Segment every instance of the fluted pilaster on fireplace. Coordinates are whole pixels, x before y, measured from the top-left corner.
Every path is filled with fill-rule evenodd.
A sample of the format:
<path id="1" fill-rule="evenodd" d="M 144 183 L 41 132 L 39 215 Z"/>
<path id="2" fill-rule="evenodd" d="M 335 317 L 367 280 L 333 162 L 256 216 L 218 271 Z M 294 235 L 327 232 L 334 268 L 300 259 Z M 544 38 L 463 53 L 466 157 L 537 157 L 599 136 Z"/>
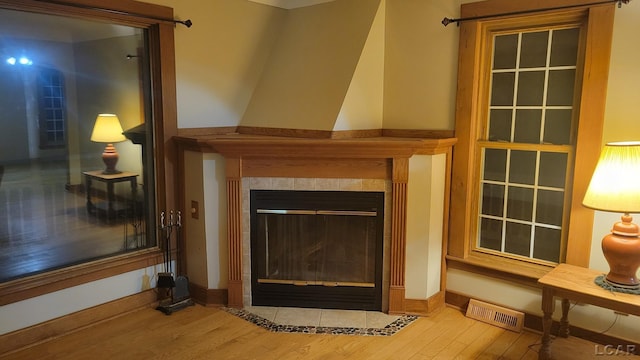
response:
<path id="1" fill-rule="evenodd" d="M 392 165 L 392 210 L 391 229 L 392 233 L 391 240 L 391 256 L 389 302 L 389 314 L 404 314 L 405 310 L 405 273 L 406 223 L 408 171 L 409 171 L 408 158 L 394 158 Z"/>
<path id="2" fill-rule="evenodd" d="M 243 286 L 242 277 L 242 214 L 241 159 L 238 158 L 226 159 L 227 189 L 227 204 L 228 208 L 227 221 L 229 252 L 229 260 L 228 301 L 228 307 L 242 308 L 243 304 L 242 290 Z"/>

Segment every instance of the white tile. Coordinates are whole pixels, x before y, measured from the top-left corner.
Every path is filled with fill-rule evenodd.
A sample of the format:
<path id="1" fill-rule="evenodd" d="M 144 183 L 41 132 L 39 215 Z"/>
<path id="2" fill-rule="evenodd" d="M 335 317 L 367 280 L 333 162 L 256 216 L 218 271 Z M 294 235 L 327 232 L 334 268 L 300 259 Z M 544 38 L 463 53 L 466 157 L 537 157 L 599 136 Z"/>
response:
<path id="1" fill-rule="evenodd" d="M 286 307 L 282 308 L 278 308 L 275 318 L 274 322 L 278 324 L 284 325 L 305 326 L 319 326 L 321 314 L 321 309 L 293 308 L 289 308 Z"/>
<path id="2" fill-rule="evenodd" d="M 369 328 L 384 328 L 384 327 L 400 318 L 399 316 L 389 315 L 381 312 L 367 311 L 366 314 L 366 327 Z"/>
<path id="3" fill-rule="evenodd" d="M 277 311 L 278 308 L 274 307 L 260 306 L 245 306 L 244 309 L 245 310 L 253 314 L 261 317 L 265 319 L 273 322 L 275 319 Z"/>
<path id="4" fill-rule="evenodd" d="M 350 310 L 330 310 L 324 309 L 322 312 L 320 322 L 320 326 L 329 327 L 341 327 L 362 328 L 366 327 L 366 311 Z"/>

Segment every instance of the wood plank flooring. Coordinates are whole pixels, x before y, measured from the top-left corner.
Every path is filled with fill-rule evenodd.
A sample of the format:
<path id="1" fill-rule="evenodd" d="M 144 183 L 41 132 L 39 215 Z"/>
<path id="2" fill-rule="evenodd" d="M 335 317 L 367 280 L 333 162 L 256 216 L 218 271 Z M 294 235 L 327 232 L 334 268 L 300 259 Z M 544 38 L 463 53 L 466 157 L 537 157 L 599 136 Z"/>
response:
<path id="1" fill-rule="evenodd" d="M 540 339 L 540 334 L 527 331 L 516 333 L 467 318 L 459 310 L 447 307 L 427 317 L 420 318 L 392 336 L 365 336 L 288 333 L 277 333 L 271 332 L 219 309 L 196 305 L 167 316 L 151 308 L 145 308 L 56 339 L 14 353 L 1 355 L 4 360 L 25 359 L 251 359 L 494 359 L 537 359 Z M 555 339 L 552 344 L 552 353 L 556 359 L 586 359 L 607 357 L 603 347 L 574 337 L 566 339 Z"/>

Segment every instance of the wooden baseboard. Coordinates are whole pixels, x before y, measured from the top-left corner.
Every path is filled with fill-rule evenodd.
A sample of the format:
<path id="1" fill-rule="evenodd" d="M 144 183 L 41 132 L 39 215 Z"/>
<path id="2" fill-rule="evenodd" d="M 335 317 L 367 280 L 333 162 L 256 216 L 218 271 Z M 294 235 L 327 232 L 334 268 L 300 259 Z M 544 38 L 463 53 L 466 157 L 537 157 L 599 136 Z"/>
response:
<path id="1" fill-rule="evenodd" d="M 22 329 L 0 336 L 0 354 L 8 353 L 70 333 L 106 320 L 111 319 L 141 308 L 155 306 L 157 303 L 157 296 L 154 288 L 143 292 L 83 310 Z"/>
<path id="2" fill-rule="evenodd" d="M 227 305 L 228 293 L 228 289 L 209 289 L 196 284 L 190 283 L 189 285 L 190 295 L 192 299 L 197 303 L 204 306 L 213 306 L 218 307 Z"/>
<path id="3" fill-rule="evenodd" d="M 426 299 L 405 299 L 405 313 L 409 315 L 425 316 L 441 308 L 445 305 L 445 291 L 441 291 Z"/>
<path id="4" fill-rule="evenodd" d="M 615 346 L 614 348 L 619 345 L 626 349 L 633 348 L 640 349 L 640 344 L 627 340 L 618 338 L 604 334 L 581 328 L 570 325 L 570 335 L 587 340 L 598 344 Z M 465 311 L 471 298 L 465 295 L 447 291 L 445 297 L 446 304 Z M 524 327 L 530 330 L 542 333 L 542 316 L 526 313 L 525 312 Z M 551 333 L 554 335 L 558 335 L 559 322 L 553 321 Z"/>

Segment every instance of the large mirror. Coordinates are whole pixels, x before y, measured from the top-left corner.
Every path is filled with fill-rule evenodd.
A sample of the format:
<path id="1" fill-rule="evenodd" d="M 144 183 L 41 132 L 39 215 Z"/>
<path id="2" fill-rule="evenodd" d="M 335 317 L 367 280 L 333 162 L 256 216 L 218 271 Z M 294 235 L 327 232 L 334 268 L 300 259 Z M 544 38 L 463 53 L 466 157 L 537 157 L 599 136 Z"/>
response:
<path id="1" fill-rule="evenodd" d="M 153 120 L 150 103 L 151 85 L 147 29 L 82 19 L 0 8 L 0 284 L 54 270 L 156 247 L 153 145 Z"/>

